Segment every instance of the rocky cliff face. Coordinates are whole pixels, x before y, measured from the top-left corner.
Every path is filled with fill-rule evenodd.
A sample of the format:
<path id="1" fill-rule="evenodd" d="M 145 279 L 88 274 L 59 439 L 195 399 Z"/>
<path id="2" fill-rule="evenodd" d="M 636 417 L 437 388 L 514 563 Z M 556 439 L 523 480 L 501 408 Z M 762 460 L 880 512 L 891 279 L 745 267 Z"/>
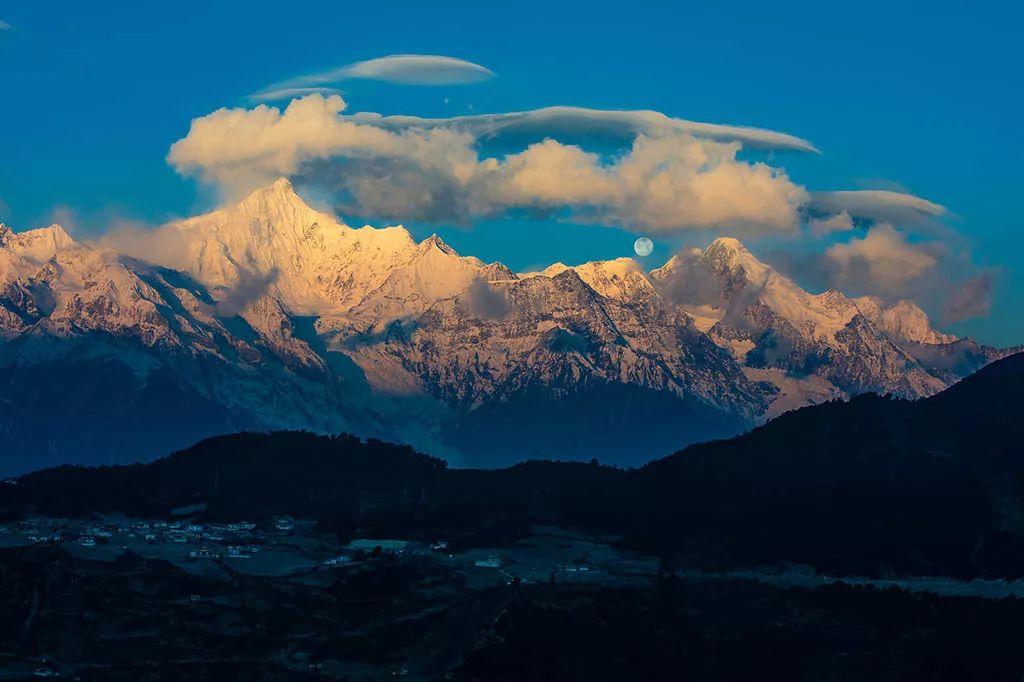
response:
<path id="1" fill-rule="evenodd" d="M 460 255 L 435 236 L 417 244 L 403 228 L 351 228 L 305 204 L 286 181 L 279 181 L 230 207 L 160 228 L 147 236 L 146 247 L 131 242 L 119 250 L 75 242 L 58 226 L 17 234 L 0 225 L 0 427 L 14 446 L 3 468 L 16 471 L 62 461 L 109 461 L 153 456 L 211 433 L 247 428 L 299 428 L 325 432 L 348 431 L 403 440 L 460 464 L 494 464 L 529 456 L 602 457 L 633 463 L 696 440 L 729 435 L 795 406 L 870 391 L 914 397 L 932 394 L 1002 353 L 934 331 L 921 309 L 906 301 L 889 306 L 874 298 L 850 299 L 836 291 L 813 295 L 762 263 L 734 239 L 718 238 L 707 249 L 680 254 L 650 274 L 628 258 L 517 275 L 503 265 Z M 46 428 L 44 416 L 59 409 L 61 429 Z"/>

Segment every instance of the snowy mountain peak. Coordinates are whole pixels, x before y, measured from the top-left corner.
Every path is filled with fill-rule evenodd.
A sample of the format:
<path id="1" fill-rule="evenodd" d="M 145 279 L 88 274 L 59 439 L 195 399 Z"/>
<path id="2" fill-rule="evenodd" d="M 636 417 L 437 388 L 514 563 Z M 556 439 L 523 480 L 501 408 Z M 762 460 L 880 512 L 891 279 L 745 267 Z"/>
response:
<path id="1" fill-rule="evenodd" d="M 488 264 L 484 264 L 482 268 L 481 272 L 486 281 L 492 282 L 511 281 L 515 281 L 520 278 L 509 268 L 500 262 L 495 262 Z"/>
<path id="2" fill-rule="evenodd" d="M 905 298 L 887 306 L 876 296 L 863 296 L 853 301 L 863 315 L 895 340 L 927 344 L 947 344 L 956 341 L 957 337 L 939 332 L 933 328 L 927 315 L 920 307 Z"/>
<path id="3" fill-rule="evenodd" d="M 583 295 L 589 297 L 593 297 L 595 292 L 583 279 L 577 269 L 573 268 L 566 268 L 566 269 L 551 276 L 551 281 L 555 283 L 558 290 L 571 293 L 576 296 Z"/>
<path id="4" fill-rule="evenodd" d="M 580 267 L 588 267 L 599 268 L 608 272 L 616 274 L 620 276 L 624 276 L 631 272 L 642 271 L 640 264 L 635 259 L 628 257 L 621 257 L 615 259 L 603 261 L 591 261 Z"/>
<path id="5" fill-rule="evenodd" d="M 75 245 L 74 239 L 58 224 L 54 224 L 47 227 L 34 229 L 19 233 L 15 233 L 8 228 L 0 229 L 0 245 L 14 252 L 19 256 L 33 261 L 40 262 L 48 260 L 59 252 Z"/>
<path id="6" fill-rule="evenodd" d="M 279 191 L 287 192 L 294 191 L 293 183 L 286 177 L 280 177 L 272 183 L 269 188 Z"/>
<path id="7" fill-rule="evenodd" d="M 759 260 L 737 239 L 728 237 L 719 237 L 711 242 L 703 253 L 703 257 L 713 270 L 721 274 L 729 273 L 735 276 L 745 275 L 746 279 L 752 282 L 761 283 L 772 270 Z"/>
<path id="8" fill-rule="evenodd" d="M 32 241 L 45 243 L 52 246 L 56 251 L 72 245 L 76 242 L 65 229 L 59 224 L 55 223 L 47 227 L 26 231 L 21 236 L 25 238 L 25 243 Z"/>
<path id="9" fill-rule="evenodd" d="M 718 237 L 711 242 L 705 251 L 710 254 L 718 252 L 744 254 L 750 254 L 747 249 L 738 239 L 731 237 Z"/>
<path id="10" fill-rule="evenodd" d="M 553 277 L 570 268 L 571 267 L 561 262 L 555 262 L 539 272 L 524 273 L 525 278 L 526 277 L 537 275 L 541 275 L 549 277 Z"/>
<path id="11" fill-rule="evenodd" d="M 458 256 L 457 252 L 440 238 L 436 233 L 434 233 L 420 243 L 419 247 L 425 251 L 432 249 L 435 249 L 447 255 Z"/>
<path id="12" fill-rule="evenodd" d="M 683 267 L 683 258 L 679 255 L 673 255 L 661 266 L 651 270 L 649 274 L 651 278 L 657 281 L 669 279 L 673 274 Z M 699 257 L 703 253 L 698 249 L 694 249 L 688 254 L 691 259 L 695 256 Z M 694 255 L 693 251 L 697 252 Z"/>
<path id="13" fill-rule="evenodd" d="M 834 289 L 829 289 L 818 295 L 821 301 L 827 303 L 844 305 L 848 303 L 849 299 L 842 293 Z"/>
<path id="14" fill-rule="evenodd" d="M 266 291 L 279 299 L 290 312 L 305 314 L 335 313 L 349 309 L 382 283 L 394 269 L 407 263 L 415 254 L 417 246 L 407 231 L 401 227 L 352 229 L 332 216 L 313 209 L 298 195 L 289 181 L 283 179 L 253 192 L 240 203 L 161 228 L 165 242 L 175 247 L 174 262 L 160 263 L 186 271 L 217 294 L 253 281 L 266 282 Z"/>
<path id="15" fill-rule="evenodd" d="M 664 266 L 651 272 L 651 278 L 663 296 L 680 305 L 692 316 L 698 328 L 709 331 L 718 325 L 718 333 L 730 337 L 755 337 L 754 330 L 766 325 L 766 316 L 773 316 L 780 325 L 783 320 L 807 343 L 833 343 L 836 334 L 846 327 L 858 311 L 845 296 L 835 291 L 816 295 L 810 294 L 791 280 L 760 261 L 736 239 L 720 238 L 715 240 L 702 252 L 696 250 L 684 251 Z"/>
<path id="16" fill-rule="evenodd" d="M 244 199 L 239 203 L 244 204 L 262 201 L 276 201 L 287 203 L 300 203 L 305 205 L 305 203 L 297 193 L 292 182 L 288 179 L 283 177 L 276 180 L 269 185 L 255 189 Z"/>
<path id="17" fill-rule="evenodd" d="M 628 257 L 623 257 L 606 261 L 593 261 L 571 267 L 557 262 L 544 270 L 539 274 L 549 277 L 554 277 L 571 270 L 586 284 L 604 297 L 623 301 L 632 300 L 639 296 L 653 294 L 654 288 L 638 261 Z"/>
<path id="18" fill-rule="evenodd" d="M 289 180 L 282 178 L 267 186 L 254 191 L 235 206 L 222 209 L 240 217 L 244 217 L 256 223 L 265 223 L 270 226 L 279 228 L 300 226 L 304 227 L 314 222 L 330 225 L 341 224 L 333 217 L 312 209 L 298 194 Z"/>

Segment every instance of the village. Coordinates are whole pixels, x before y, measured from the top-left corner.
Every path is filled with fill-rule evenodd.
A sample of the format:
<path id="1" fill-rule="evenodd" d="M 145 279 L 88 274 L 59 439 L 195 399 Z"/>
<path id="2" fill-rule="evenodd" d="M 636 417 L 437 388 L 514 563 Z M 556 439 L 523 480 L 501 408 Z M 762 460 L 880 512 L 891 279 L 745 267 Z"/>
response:
<path id="1" fill-rule="evenodd" d="M 658 572 L 656 559 L 639 555 L 626 556 L 606 545 L 557 528 L 539 528 L 536 535 L 504 548 L 478 548 L 453 551 L 448 540 L 441 538 L 428 542 L 389 538 L 358 538 L 344 544 L 317 530 L 315 523 L 282 515 L 261 523 L 242 520 L 224 523 L 202 523 L 192 519 L 168 520 L 144 520 L 115 516 L 86 520 L 33 516 L 19 522 L 0 524 L 0 549 L 46 543 L 59 545 L 76 557 L 109 562 L 130 553 L 146 558 L 167 560 L 190 572 L 206 574 L 229 572 L 276 577 L 313 573 L 382 559 L 435 561 L 465 574 L 468 587 L 486 587 L 500 582 L 510 585 L 528 582 L 577 581 L 612 583 L 647 581 Z"/>

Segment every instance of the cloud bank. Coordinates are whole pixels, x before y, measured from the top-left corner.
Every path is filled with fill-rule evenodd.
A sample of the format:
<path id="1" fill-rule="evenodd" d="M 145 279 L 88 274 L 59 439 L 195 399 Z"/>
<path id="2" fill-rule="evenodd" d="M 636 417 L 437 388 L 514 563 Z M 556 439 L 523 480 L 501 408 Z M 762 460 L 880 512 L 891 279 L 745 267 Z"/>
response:
<path id="1" fill-rule="evenodd" d="M 294 178 L 316 194 L 331 197 L 340 212 L 373 220 L 468 224 L 477 219 L 522 214 L 587 224 L 613 226 L 655 237 L 704 230 L 745 237 L 771 235 L 814 237 L 825 252 L 791 257 L 782 269 L 814 285 L 876 295 L 890 301 L 905 297 L 931 302 L 950 321 L 986 313 L 993 279 L 973 264 L 962 242 L 936 240 L 936 229 L 948 214 L 946 207 L 906 192 L 885 190 L 809 192 L 769 158 L 743 153 L 747 149 L 818 153 L 810 142 L 788 134 L 759 128 L 693 122 L 652 111 L 608 111 L 569 107 L 436 119 L 349 111 L 344 97 L 314 83 L 328 77 L 392 77 L 416 62 L 373 60 L 287 83 L 280 96 L 302 93 L 283 109 L 262 104 L 248 108 L 224 108 L 194 119 L 187 135 L 172 145 L 167 161 L 180 172 L 219 187 L 225 198 L 237 198 L 282 176 Z"/>
<path id="2" fill-rule="evenodd" d="M 285 110 L 262 105 L 249 109 L 222 109 L 194 120 L 187 136 L 172 145 L 167 161 L 180 172 L 220 186 L 228 196 L 238 196 L 279 176 L 299 176 L 337 191 L 346 211 L 381 219 L 460 222 L 522 210 L 546 214 L 568 212 L 572 219 L 654 233 L 666 233 L 684 229 L 726 227 L 743 231 L 797 229 L 808 193 L 789 179 L 783 169 L 739 159 L 748 128 L 736 133 L 740 139 L 728 140 L 725 130 L 714 129 L 715 139 L 700 137 L 697 129 L 673 127 L 635 134 L 631 144 L 610 158 L 549 138 L 502 157 L 481 155 L 477 142 L 480 133 L 460 125 L 380 126 L 373 117 L 343 117 L 346 103 L 340 96 L 314 94 L 292 101 Z"/>

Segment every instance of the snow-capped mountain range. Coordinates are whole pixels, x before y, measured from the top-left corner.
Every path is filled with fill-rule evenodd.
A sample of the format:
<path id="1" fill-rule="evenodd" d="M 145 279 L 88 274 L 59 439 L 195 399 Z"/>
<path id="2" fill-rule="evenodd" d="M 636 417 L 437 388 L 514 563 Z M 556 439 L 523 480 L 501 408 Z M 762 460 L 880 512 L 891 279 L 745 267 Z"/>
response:
<path id="1" fill-rule="evenodd" d="M 297 428 L 399 439 L 458 464 L 491 465 L 529 457 L 600 457 L 633 464 L 701 439 L 733 434 L 791 408 L 871 390 L 912 398 L 933 394 L 1006 352 L 934 331 L 925 313 L 908 300 L 888 305 L 873 297 L 849 298 L 837 291 L 811 294 L 757 259 L 736 239 L 718 238 L 706 249 L 682 253 L 649 274 L 630 258 L 516 274 L 503 265 L 460 255 L 434 235 L 418 244 L 403 227 L 353 228 L 309 207 L 283 179 L 234 205 L 156 229 L 138 240 L 109 246 L 75 241 L 58 225 L 16 234 L 0 224 L 0 427 L 7 445 L 0 468 L 13 472 L 61 462 L 104 462 L 153 457 L 212 433 L 243 429 Z"/>

